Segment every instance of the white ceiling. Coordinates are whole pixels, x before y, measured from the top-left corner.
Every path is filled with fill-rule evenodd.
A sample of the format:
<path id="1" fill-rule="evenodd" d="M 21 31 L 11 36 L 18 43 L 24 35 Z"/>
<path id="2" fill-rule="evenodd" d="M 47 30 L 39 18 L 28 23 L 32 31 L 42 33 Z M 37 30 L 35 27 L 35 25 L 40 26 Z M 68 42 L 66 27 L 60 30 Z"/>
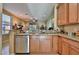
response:
<path id="1" fill-rule="evenodd" d="M 31 17 L 33 17 L 41 21 L 43 21 L 48 19 L 50 15 L 52 15 L 52 17 L 54 12 L 53 12 L 54 9 L 53 9 L 55 4 L 52 3 L 4 3 L 4 9 L 8 10 L 9 11 L 22 19 L 30 19 Z M 26 14 L 28 14 L 27 16 Z M 29 15 L 29 16 L 28 15 Z"/>

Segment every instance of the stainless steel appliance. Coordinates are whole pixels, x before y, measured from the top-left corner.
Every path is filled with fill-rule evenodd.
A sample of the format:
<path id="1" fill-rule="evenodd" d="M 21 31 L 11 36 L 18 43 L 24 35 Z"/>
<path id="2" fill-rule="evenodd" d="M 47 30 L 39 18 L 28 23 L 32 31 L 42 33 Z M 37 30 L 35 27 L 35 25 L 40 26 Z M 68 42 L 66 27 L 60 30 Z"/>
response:
<path id="1" fill-rule="evenodd" d="M 25 34 L 26 35 L 16 35 L 15 39 L 16 37 L 15 42 L 15 53 L 18 54 L 16 53 L 21 54 L 28 54 L 29 52 L 29 35 Z"/>

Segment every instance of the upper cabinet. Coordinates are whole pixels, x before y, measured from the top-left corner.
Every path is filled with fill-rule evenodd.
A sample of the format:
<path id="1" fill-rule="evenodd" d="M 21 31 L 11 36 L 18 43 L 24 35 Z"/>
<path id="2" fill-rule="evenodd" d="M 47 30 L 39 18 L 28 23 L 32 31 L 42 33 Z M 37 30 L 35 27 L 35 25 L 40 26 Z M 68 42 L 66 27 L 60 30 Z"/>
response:
<path id="1" fill-rule="evenodd" d="M 72 23 L 77 23 L 77 3 L 69 3 L 69 21 L 70 25 Z"/>
<path id="2" fill-rule="evenodd" d="M 76 11 L 78 12 L 78 24 L 79 22 L 79 11 Z M 78 4 L 77 7 L 78 5 L 78 10 L 79 10 L 79 2 Z"/>
<path id="3" fill-rule="evenodd" d="M 64 25 L 68 23 L 68 4 L 66 4 L 62 3 L 61 5 L 60 3 L 57 9 L 57 18 L 58 22 L 57 20 L 58 25 Z"/>
<path id="4" fill-rule="evenodd" d="M 68 3 L 70 4 L 66 3 L 62 3 L 64 4 L 59 4 L 59 6 L 57 8 L 57 21 L 58 25 L 66 25 L 79 23 L 79 16 L 78 18 L 79 14 L 79 10 L 78 12 L 79 8 L 79 4 L 75 3 Z"/>

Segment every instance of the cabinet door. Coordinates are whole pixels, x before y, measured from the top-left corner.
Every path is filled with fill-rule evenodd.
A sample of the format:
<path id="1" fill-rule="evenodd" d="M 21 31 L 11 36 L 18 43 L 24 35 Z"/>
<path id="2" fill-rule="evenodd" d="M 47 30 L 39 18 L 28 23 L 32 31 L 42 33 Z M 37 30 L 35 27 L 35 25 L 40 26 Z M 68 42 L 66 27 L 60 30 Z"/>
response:
<path id="1" fill-rule="evenodd" d="M 57 55 L 58 50 L 57 52 L 58 44 L 58 36 L 53 36 L 53 40 L 51 41 L 53 41 L 52 46 L 53 44 L 52 49 L 53 47 L 53 53 L 56 53 Z"/>
<path id="2" fill-rule="evenodd" d="M 52 44 L 51 37 L 53 36 L 49 37 L 44 35 L 45 36 L 40 36 L 40 52 L 43 53 L 51 53 L 52 49 Z"/>
<path id="3" fill-rule="evenodd" d="M 70 45 L 70 55 L 79 55 L 79 42 L 77 42 L 73 40 L 70 40 L 68 41 Z"/>
<path id="4" fill-rule="evenodd" d="M 62 37 L 58 36 L 58 53 L 61 54 L 62 54 Z"/>
<path id="5" fill-rule="evenodd" d="M 77 23 L 77 3 L 69 3 L 69 23 Z"/>
<path id="6" fill-rule="evenodd" d="M 60 4 L 57 10 L 57 13 L 58 25 L 63 25 L 68 24 L 68 4 L 62 3 L 64 4 Z"/>
<path id="7" fill-rule="evenodd" d="M 79 22 L 79 2 L 78 5 L 78 10 L 77 8 L 78 12 L 78 24 Z"/>
<path id="8" fill-rule="evenodd" d="M 69 55 L 69 44 L 63 41 L 62 42 L 62 55 Z"/>
<path id="9" fill-rule="evenodd" d="M 64 17 L 63 18 L 64 14 L 63 16 L 64 11 L 63 8 L 64 10 L 63 6 L 64 8 L 63 4 L 60 4 L 57 10 L 57 15 L 58 19 L 57 17 L 58 21 L 58 25 L 62 25 Z"/>
<path id="10" fill-rule="evenodd" d="M 68 4 L 66 3 L 63 4 L 63 9 L 64 9 L 62 14 L 63 14 L 62 18 L 63 16 L 63 23 L 62 21 L 63 25 L 67 25 L 69 22 L 68 17 L 69 19 L 69 15 Z"/>
<path id="11" fill-rule="evenodd" d="M 35 53 L 39 52 L 39 36 L 30 36 L 30 51 L 31 53 Z"/>
<path id="12" fill-rule="evenodd" d="M 61 5 L 59 5 L 59 7 L 57 9 L 57 21 L 58 25 L 61 25 Z"/>
<path id="13" fill-rule="evenodd" d="M 70 55 L 79 55 L 79 49 L 75 47 L 71 46 L 70 47 Z"/>

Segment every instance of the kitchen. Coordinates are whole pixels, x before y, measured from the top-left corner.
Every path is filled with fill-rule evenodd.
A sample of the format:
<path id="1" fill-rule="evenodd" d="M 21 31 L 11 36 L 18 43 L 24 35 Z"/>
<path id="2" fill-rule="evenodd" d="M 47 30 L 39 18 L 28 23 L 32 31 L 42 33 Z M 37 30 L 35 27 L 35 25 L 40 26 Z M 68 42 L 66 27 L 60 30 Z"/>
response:
<path id="1" fill-rule="evenodd" d="M 15 3 L 3 3 L 2 6 L 2 12 L 1 16 L 2 15 L 1 19 L 2 21 L 1 25 L 2 27 L 1 26 L 2 30 L 1 28 L 2 34 L 2 53 L 3 55 L 10 54 L 16 55 L 18 54 L 22 54 L 37 55 L 41 55 L 39 54 L 44 55 L 79 55 L 79 25 L 79 4 L 77 3 L 58 3 L 60 4 L 56 3 L 38 3 L 34 4 L 30 3 L 19 3 L 21 4 Z"/>

